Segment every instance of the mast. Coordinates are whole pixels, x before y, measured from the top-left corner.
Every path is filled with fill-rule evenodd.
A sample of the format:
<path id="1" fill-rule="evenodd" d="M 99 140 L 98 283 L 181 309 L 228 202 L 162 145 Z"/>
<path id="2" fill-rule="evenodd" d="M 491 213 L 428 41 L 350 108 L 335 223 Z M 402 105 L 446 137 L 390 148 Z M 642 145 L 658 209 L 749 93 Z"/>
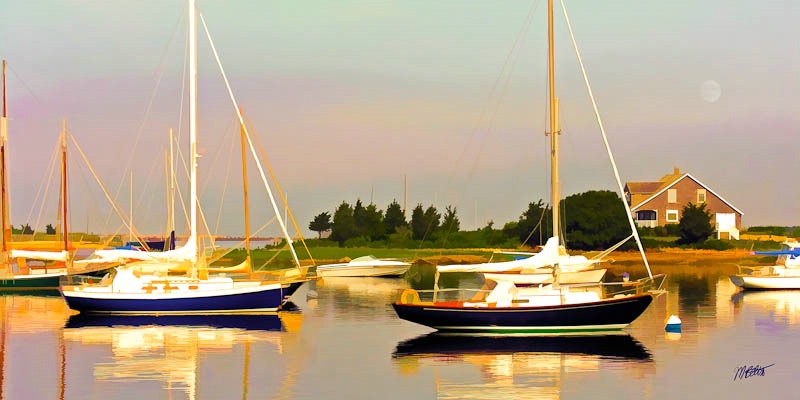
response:
<path id="1" fill-rule="evenodd" d="M 242 164 L 243 186 L 245 229 L 245 246 L 247 257 L 248 267 L 249 269 L 250 254 L 251 250 L 250 245 L 249 209 L 248 186 L 246 160 L 246 131 L 244 125 L 240 123 L 241 148 Z M 239 112 L 241 113 L 241 108 Z"/>
<path id="2" fill-rule="evenodd" d="M 196 9 L 195 0 L 188 0 L 189 40 L 189 103 L 190 119 L 189 123 L 190 130 L 190 197 L 190 235 L 187 244 L 193 244 L 196 248 L 192 261 L 196 263 L 198 258 L 199 250 L 197 234 L 197 161 L 198 157 L 197 152 L 197 64 L 197 48 Z"/>
<path id="3" fill-rule="evenodd" d="M 2 203 L 0 213 L 0 222 L 2 225 L 2 249 L 2 258 L 1 263 L 5 264 L 10 246 L 11 236 L 11 232 L 9 212 L 9 199 L 7 183 L 7 167 L 6 152 L 8 135 L 7 130 L 7 114 L 6 91 L 6 60 L 2 60 L 2 75 L 3 87 L 2 96 L 3 100 L 2 113 L 0 120 L 0 200 Z"/>
<path id="4" fill-rule="evenodd" d="M 66 120 L 63 120 L 62 127 L 61 138 L 61 193 L 62 197 L 61 200 L 63 221 L 62 222 L 63 242 L 65 251 L 69 251 L 68 227 L 67 202 L 68 195 L 67 188 L 67 147 L 66 134 L 67 130 L 66 125 Z"/>
<path id="5" fill-rule="evenodd" d="M 130 172 L 129 187 L 129 241 L 133 243 L 133 171 Z M 142 244 L 144 243 L 139 243 Z"/>
<path id="6" fill-rule="evenodd" d="M 560 234 L 560 204 L 559 181 L 558 158 L 558 135 L 560 134 L 558 126 L 558 100 L 555 96 L 554 47 L 553 18 L 553 0 L 548 0 L 548 71 L 549 93 L 550 123 L 551 171 L 551 202 L 553 221 L 553 236 L 558 237 L 560 244 L 564 244 Z"/>
<path id="7" fill-rule="evenodd" d="M 169 129 L 169 138 L 170 142 L 169 147 L 169 182 L 168 187 L 170 192 L 168 199 L 168 227 L 167 231 L 171 236 L 171 232 L 175 229 L 174 215 L 175 217 L 174 206 L 174 200 L 175 188 L 174 184 L 175 180 L 174 173 L 174 160 L 173 141 L 174 141 L 172 128 Z"/>

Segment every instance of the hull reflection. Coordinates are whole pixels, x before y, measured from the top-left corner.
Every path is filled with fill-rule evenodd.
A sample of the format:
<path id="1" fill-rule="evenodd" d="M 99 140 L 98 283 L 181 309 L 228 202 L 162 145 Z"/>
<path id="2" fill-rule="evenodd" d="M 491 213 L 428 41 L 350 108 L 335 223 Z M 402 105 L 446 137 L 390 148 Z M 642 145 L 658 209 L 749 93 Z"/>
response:
<path id="1" fill-rule="evenodd" d="M 170 316 L 108 316 L 77 314 L 70 317 L 65 324 L 65 328 L 100 327 L 108 327 L 127 326 L 131 327 L 154 326 L 197 327 L 212 328 L 230 328 L 248 330 L 273 331 L 285 331 L 286 328 L 278 314 L 250 315 L 192 315 Z"/>
<path id="2" fill-rule="evenodd" d="M 604 358 L 652 361 L 652 355 L 643 345 L 628 334 L 572 336 L 471 336 L 447 335 L 432 333 L 398 343 L 392 357 L 452 355 L 484 355 L 526 353 L 557 353 L 589 355 Z"/>

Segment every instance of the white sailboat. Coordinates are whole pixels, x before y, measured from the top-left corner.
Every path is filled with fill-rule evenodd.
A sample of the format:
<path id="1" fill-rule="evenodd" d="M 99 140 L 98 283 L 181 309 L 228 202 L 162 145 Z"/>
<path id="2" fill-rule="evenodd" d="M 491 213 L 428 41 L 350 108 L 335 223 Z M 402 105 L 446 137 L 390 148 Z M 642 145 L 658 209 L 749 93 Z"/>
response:
<path id="1" fill-rule="evenodd" d="M 240 279 L 215 271 L 209 265 L 205 255 L 201 254 L 197 229 L 198 210 L 197 179 L 197 43 L 197 21 L 195 0 L 188 0 L 189 41 L 190 157 L 190 234 L 185 244 L 177 249 L 161 252 L 146 252 L 122 249 L 98 250 L 95 254 L 97 262 L 119 262 L 111 274 L 98 283 L 63 284 L 60 289 L 69 307 L 82 313 L 137 315 L 239 314 L 259 313 L 276 311 L 302 284 L 310 280 L 306 275 L 307 269 L 301 268 L 289 235 L 257 157 L 255 161 L 259 169 L 283 233 L 289 245 L 297 267 L 269 274 L 250 273 Z M 237 115 L 243 125 L 242 114 L 233 100 Z M 186 271 L 181 275 L 170 274 L 170 271 Z M 255 153 L 248 136 L 251 152 Z"/>
<path id="2" fill-rule="evenodd" d="M 2 113 L 0 119 L 0 224 L 2 231 L 0 235 L 0 289 L 57 289 L 61 277 L 67 275 L 72 257 L 69 251 L 67 223 L 66 147 L 66 123 L 64 123 L 60 139 L 61 155 L 61 182 L 60 213 L 63 238 L 61 242 L 13 242 L 11 234 L 7 159 L 8 153 L 8 118 L 6 94 L 6 61 L 2 60 Z"/>
<path id="3" fill-rule="evenodd" d="M 800 241 L 783 241 L 781 250 L 775 251 L 757 251 L 752 253 L 756 255 L 770 255 L 777 256 L 775 264 L 753 268 L 740 268 L 740 273 L 729 277 L 733 284 L 744 289 L 800 289 Z"/>

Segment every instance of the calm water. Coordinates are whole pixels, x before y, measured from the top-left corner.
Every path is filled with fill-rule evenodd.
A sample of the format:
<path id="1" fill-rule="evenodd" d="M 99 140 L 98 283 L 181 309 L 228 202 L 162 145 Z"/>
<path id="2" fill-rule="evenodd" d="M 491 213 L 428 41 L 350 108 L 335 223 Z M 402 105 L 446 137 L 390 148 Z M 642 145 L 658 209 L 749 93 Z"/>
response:
<path id="1" fill-rule="evenodd" d="M 386 399 L 580 399 L 797 398 L 800 391 L 798 348 L 800 333 L 800 292 L 738 293 L 726 277 L 731 269 L 710 267 L 693 271 L 688 267 L 660 268 L 668 274 L 668 294 L 660 296 L 640 318 L 621 335 L 600 337 L 524 338 L 472 338 L 431 336 L 429 329 L 397 319 L 389 304 L 395 289 L 420 285 L 415 279 L 351 278 L 329 279 L 299 290 L 294 299 L 303 312 L 281 314 L 276 317 L 218 318 L 191 328 L 195 321 L 81 319 L 72 316 L 59 296 L 7 295 L 0 298 L 1 399 Z M 669 314 L 678 314 L 684 322 L 680 337 L 667 337 L 662 325 Z M 771 365 L 760 375 L 734 380 L 738 366 Z"/>

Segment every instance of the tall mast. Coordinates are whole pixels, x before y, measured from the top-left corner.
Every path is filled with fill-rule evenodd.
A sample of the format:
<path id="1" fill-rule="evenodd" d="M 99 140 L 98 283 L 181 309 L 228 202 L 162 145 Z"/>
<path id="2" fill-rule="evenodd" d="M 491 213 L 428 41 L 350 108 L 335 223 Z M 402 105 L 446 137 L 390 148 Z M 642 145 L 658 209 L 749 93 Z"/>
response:
<path id="1" fill-rule="evenodd" d="M 67 161 L 66 120 L 63 120 L 61 138 L 61 193 L 62 215 L 63 217 L 62 226 L 64 250 L 69 252 L 68 225 L 68 217 L 67 210 L 68 212 L 67 201 L 68 196 L 67 175 Z"/>
<path id="2" fill-rule="evenodd" d="M 173 129 L 170 127 L 169 136 L 170 143 L 169 148 L 169 179 L 168 186 L 169 190 L 168 205 L 168 227 L 167 231 L 169 235 L 175 228 L 174 215 L 175 217 L 174 202 L 175 189 L 174 184 L 175 180 L 174 173 L 174 155 L 173 144 L 174 140 L 173 135 Z"/>
<path id="3" fill-rule="evenodd" d="M 246 155 L 246 131 L 244 125 L 240 123 L 241 141 L 242 171 L 243 179 L 243 188 L 245 228 L 245 247 L 248 260 L 249 262 L 251 248 L 250 247 L 250 238 L 249 215 L 249 209 L 248 186 L 247 178 Z M 241 108 L 240 113 L 241 115 Z"/>
<path id="4" fill-rule="evenodd" d="M 129 186 L 129 242 L 133 242 L 133 184 L 133 172 L 132 169 L 130 173 Z M 139 244 L 144 244 L 143 242 Z"/>
<path id="5" fill-rule="evenodd" d="M 188 0 L 189 40 L 189 103 L 190 119 L 189 123 L 190 131 L 190 211 L 190 231 L 189 244 L 193 241 L 193 245 L 197 249 L 192 261 L 197 263 L 197 255 L 199 252 L 197 233 L 197 205 L 198 201 L 197 196 L 197 131 L 197 52 L 196 11 L 195 0 Z"/>
<path id="6" fill-rule="evenodd" d="M 550 123 L 551 171 L 551 202 L 553 218 L 553 236 L 560 237 L 559 242 L 563 244 L 560 233 L 560 205 L 558 158 L 558 135 L 560 134 L 558 124 L 558 100 L 555 95 L 554 50 L 553 15 L 553 0 L 548 0 L 548 71 L 549 93 Z"/>
<path id="7" fill-rule="evenodd" d="M 2 113 L 0 120 L 0 200 L 2 203 L 0 214 L 0 222 L 2 225 L 2 259 L 0 262 L 5 263 L 7 254 L 10 247 L 11 231 L 9 213 L 9 200 L 7 184 L 7 162 L 6 158 L 7 136 L 7 115 L 6 92 L 6 61 L 2 59 L 2 75 L 3 87 L 2 96 L 3 100 Z"/>

